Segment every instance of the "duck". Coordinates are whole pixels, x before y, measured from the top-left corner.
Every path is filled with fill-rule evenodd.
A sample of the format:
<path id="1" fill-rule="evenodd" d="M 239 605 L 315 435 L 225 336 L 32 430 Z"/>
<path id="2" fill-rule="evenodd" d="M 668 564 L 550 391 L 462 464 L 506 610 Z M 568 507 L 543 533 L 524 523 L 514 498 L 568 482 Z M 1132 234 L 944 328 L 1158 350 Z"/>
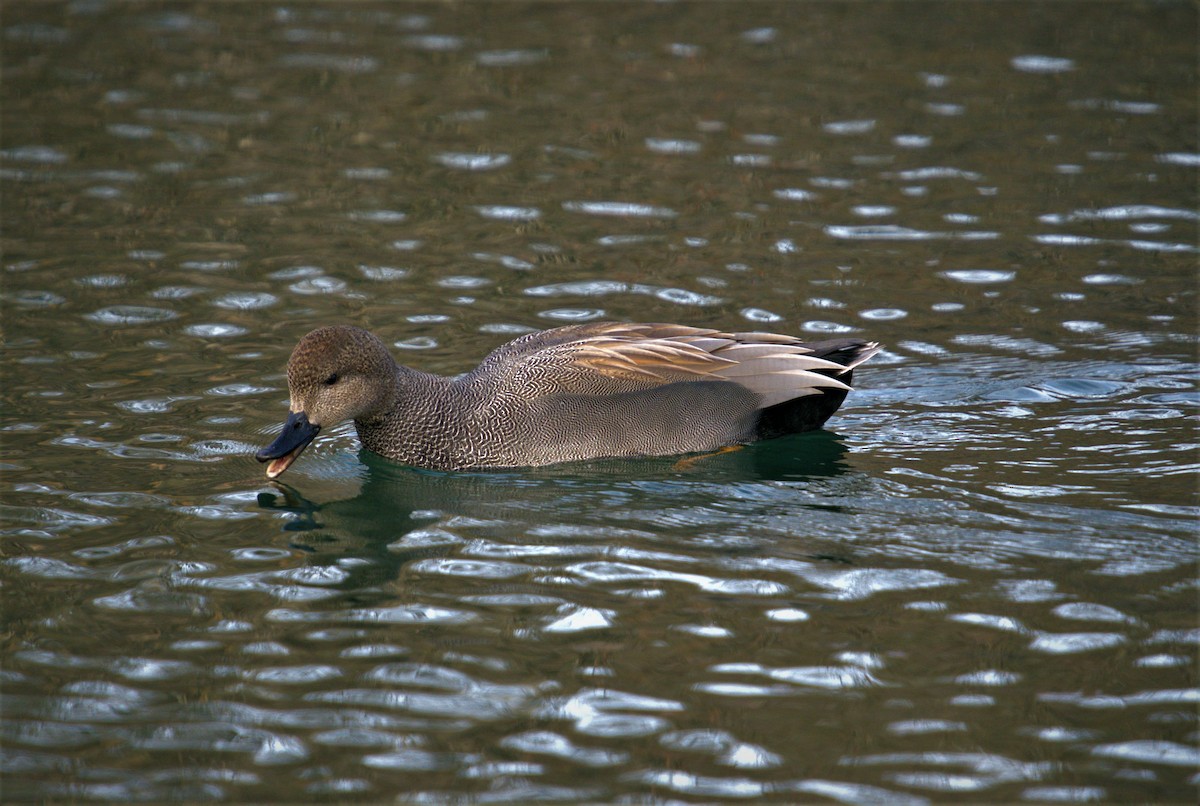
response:
<path id="1" fill-rule="evenodd" d="M 272 480 L 283 474 L 323 430 L 352 419 L 363 449 L 415 468 L 443 471 L 528 467 L 602 458 L 701 454 L 820 428 L 837 411 L 850 391 L 853 370 L 879 352 L 881 344 L 852 337 L 807 343 L 793 336 L 762 332 L 731 332 L 666 323 L 593 322 L 528 333 L 493 350 L 475 369 L 456 377 L 445 377 L 397 364 L 383 340 L 364 328 L 339 324 L 317 328 L 301 338 L 288 359 L 289 414 L 277 438 L 254 455 Z"/>

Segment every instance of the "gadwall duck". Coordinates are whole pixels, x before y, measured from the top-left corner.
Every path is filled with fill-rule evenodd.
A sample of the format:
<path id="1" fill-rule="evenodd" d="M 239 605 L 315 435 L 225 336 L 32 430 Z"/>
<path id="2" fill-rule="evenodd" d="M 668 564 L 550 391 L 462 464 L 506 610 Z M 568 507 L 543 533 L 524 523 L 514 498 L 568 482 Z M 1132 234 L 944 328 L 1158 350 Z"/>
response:
<path id="1" fill-rule="evenodd" d="M 731 333 L 672 324 L 588 323 L 527 334 L 496 349 L 473 371 L 451 379 L 397 365 L 382 340 L 362 328 L 338 325 L 313 330 L 296 345 L 287 366 L 291 410 L 280 436 L 256 454 L 270 479 L 280 476 L 323 429 L 352 418 L 363 447 L 387 458 L 420 468 L 452 470 L 541 465 L 591 458 L 696 453 L 818 428 L 838 409 L 849 390 L 853 369 L 880 351 L 879 344 L 858 339 L 840 339 L 807 344 L 791 336 L 759 332 Z"/>

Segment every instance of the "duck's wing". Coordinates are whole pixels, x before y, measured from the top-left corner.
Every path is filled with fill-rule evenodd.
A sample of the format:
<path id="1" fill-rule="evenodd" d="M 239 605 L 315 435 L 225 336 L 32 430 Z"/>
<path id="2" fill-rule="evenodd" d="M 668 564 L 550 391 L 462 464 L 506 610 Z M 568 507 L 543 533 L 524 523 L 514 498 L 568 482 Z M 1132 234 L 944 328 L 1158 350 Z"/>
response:
<path id="1" fill-rule="evenodd" d="M 617 394 L 688 381 L 723 381 L 736 383 L 760 395 L 762 408 L 826 389 L 849 390 L 849 386 L 836 377 L 865 360 L 879 347 L 855 339 L 828 343 L 830 357 L 844 358 L 846 364 L 821 357 L 816 349 L 792 337 L 768 333 L 731 333 L 673 324 L 645 323 L 588 323 L 529 334 L 495 350 L 472 375 L 478 380 L 531 397 L 553 394 Z"/>

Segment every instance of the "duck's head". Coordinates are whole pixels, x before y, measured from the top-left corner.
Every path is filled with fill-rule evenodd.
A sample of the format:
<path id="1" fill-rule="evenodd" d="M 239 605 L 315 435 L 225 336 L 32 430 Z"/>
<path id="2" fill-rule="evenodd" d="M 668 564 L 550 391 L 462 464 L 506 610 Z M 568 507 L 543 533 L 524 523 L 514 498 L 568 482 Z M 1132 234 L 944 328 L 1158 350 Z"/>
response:
<path id="1" fill-rule="evenodd" d="M 266 475 L 273 479 L 282 474 L 314 439 L 323 427 L 331 427 L 347 419 L 368 420 L 380 416 L 393 405 L 395 392 L 396 365 L 382 341 L 364 329 L 341 325 L 320 328 L 309 333 L 295 346 L 288 363 L 287 371 L 290 399 L 289 415 L 281 433 L 271 444 L 256 453 L 257 461 L 268 463 Z"/>

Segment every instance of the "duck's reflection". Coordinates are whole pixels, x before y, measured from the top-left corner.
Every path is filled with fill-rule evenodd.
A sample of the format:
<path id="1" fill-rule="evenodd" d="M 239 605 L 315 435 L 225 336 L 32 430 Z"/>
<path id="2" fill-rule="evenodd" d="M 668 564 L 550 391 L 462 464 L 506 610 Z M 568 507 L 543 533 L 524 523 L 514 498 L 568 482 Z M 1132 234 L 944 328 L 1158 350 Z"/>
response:
<path id="1" fill-rule="evenodd" d="M 309 479 L 300 487 L 274 482 L 277 493 L 259 493 L 259 506 L 286 515 L 282 528 L 291 546 L 310 553 L 315 564 L 340 563 L 350 575 L 344 585 L 351 589 L 395 579 L 404 563 L 421 558 L 450 554 L 460 542 L 437 539 L 437 532 L 468 524 L 474 534 L 489 534 L 498 540 L 548 524 L 570 523 L 576 529 L 610 529 L 636 515 L 638 528 L 653 529 L 656 513 L 662 513 L 662 526 L 677 529 L 680 509 L 693 510 L 695 523 L 704 523 L 706 507 L 718 507 L 735 494 L 745 508 L 759 489 L 776 489 L 782 482 L 803 486 L 844 475 L 852 470 L 843 440 L 833 432 L 819 431 L 750 445 L 737 450 L 687 457 L 599 460 L 528 469 L 475 472 L 440 472 L 406 468 L 363 450 L 357 475 L 322 484 L 320 479 Z"/>

